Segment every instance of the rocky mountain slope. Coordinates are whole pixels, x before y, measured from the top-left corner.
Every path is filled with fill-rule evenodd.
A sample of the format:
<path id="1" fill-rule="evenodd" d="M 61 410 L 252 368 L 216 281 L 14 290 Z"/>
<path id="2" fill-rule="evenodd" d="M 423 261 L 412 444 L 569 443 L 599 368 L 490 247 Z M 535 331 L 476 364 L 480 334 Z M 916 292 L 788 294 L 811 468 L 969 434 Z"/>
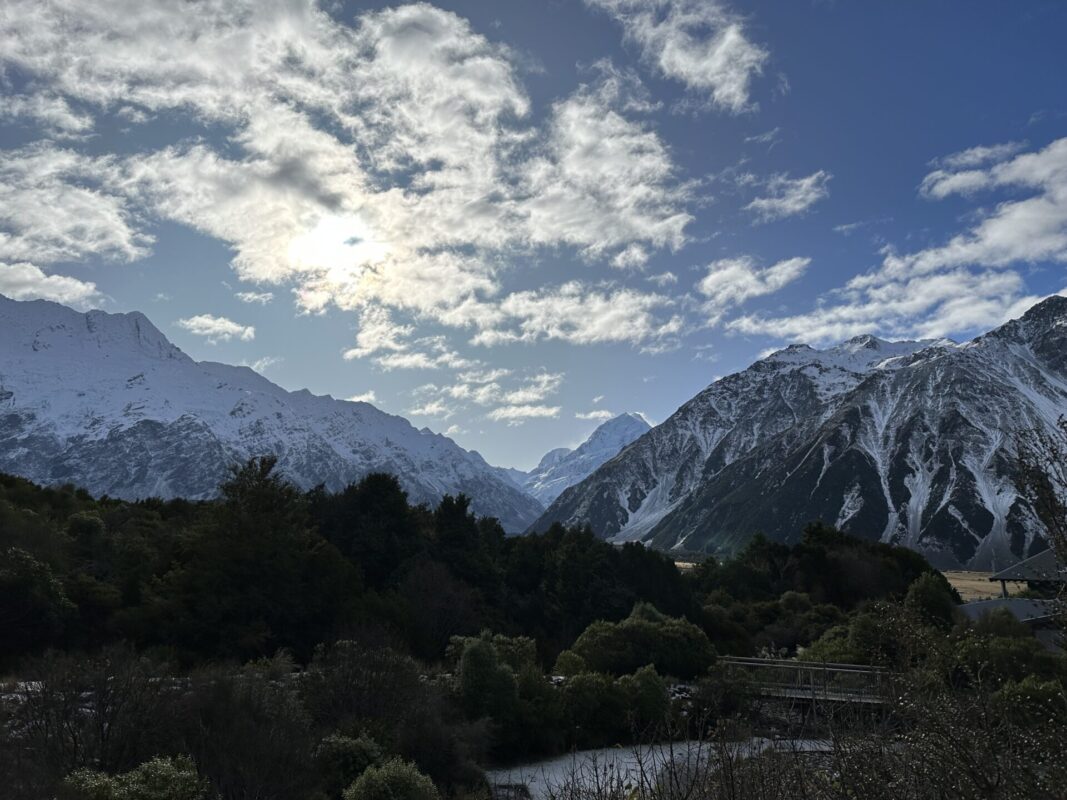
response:
<path id="1" fill-rule="evenodd" d="M 617 455 L 625 447 L 652 428 L 640 414 L 623 413 L 599 425 L 584 443 L 575 449 L 559 448 L 549 451 L 520 484 L 527 492 L 546 505 L 550 503 L 567 488 L 581 481 L 605 462 Z"/>
<path id="2" fill-rule="evenodd" d="M 856 534 L 913 547 L 943 566 L 991 567 L 1015 561 L 1030 552 L 1040 529 L 1010 480 L 1013 435 L 1050 424 L 1067 411 L 1067 297 L 1051 297 L 1020 318 L 963 345 L 947 341 L 887 342 L 866 335 L 823 351 L 795 344 L 713 384 L 582 482 L 563 492 L 531 529 L 542 529 L 553 521 L 589 525 L 607 538 L 648 540 L 659 547 L 714 551 L 730 551 L 758 530 L 781 541 L 794 539 L 808 520 L 823 519 Z"/>
<path id="3" fill-rule="evenodd" d="M 501 476 L 476 453 L 466 451 L 451 440 L 366 404 L 284 390 L 248 368 L 193 360 L 166 339 L 142 314 L 79 313 L 59 304 L 42 301 L 18 302 L 0 296 L 0 469 L 45 484 L 72 482 L 93 492 L 124 498 L 163 497 L 211 497 L 231 465 L 255 455 L 276 454 L 283 474 L 304 489 L 321 484 L 334 491 L 374 470 L 395 473 L 414 502 L 434 502 L 445 493 L 467 493 L 476 513 L 497 516 L 508 531 L 521 531 L 544 509 L 540 503 Z"/>

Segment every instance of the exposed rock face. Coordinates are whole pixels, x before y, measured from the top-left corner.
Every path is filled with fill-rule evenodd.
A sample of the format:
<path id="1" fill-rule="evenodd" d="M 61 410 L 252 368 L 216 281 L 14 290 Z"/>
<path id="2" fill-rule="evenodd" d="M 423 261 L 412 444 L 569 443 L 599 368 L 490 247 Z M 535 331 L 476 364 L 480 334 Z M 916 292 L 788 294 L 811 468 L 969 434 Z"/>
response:
<path id="1" fill-rule="evenodd" d="M 734 549 L 757 530 L 782 541 L 797 537 L 806 522 L 820 518 L 856 534 L 918 549 L 938 565 L 984 568 L 1013 562 L 1028 554 L 1041 528 L 1010 480 L 1013 435 L 1050 425 L 1067 410 L 1067 297 L 1052 297 L 1031 309 L 1025 316 L 963 345 L 947 341 L 886 342 L 867 335 L 823 351 L 796 344 L 713 384 L 578 485 L 564 491 L 531 529 L 541 529 L 554 521 L 590 525 L 605 538 L 648 540 L 658 547 L 716 551 Z"/>
<path id="2" fill-rule="evenodd" d="M 200 498 L 212 497 L 231 465 L 255 455 L 274 454 L 284 475 L 304 489 L 321 484 L 334 491 L 374 470 L 395 473 L 414 502 L 436 502 L 444 493 L 467 493 L 477 513 L 499 517 L 507 531 L 522 532 L 544 507 L 489 466 L 478 454 L 464 450 L 447 437 L 414 427 L 407 421 L 366 404 L 284 390 L 248 368 L 194 361 L 167 340 L 142 314 L 79 313 L 58 304 L 41 301 L 19 303 L 0 296 L 0 469 L 45 484 L 72 482 L 94 493 L 132 499 L 150 496 Z"/>

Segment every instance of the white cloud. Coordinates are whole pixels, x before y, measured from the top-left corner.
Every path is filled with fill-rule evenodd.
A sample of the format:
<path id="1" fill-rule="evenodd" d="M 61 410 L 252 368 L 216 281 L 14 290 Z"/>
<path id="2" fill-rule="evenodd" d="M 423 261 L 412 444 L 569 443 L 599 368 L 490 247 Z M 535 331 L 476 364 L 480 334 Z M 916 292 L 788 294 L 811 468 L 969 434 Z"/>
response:
<path id="1" fill-rule="evenodd" d="M 451 437 L 463 434 L 468 432 L 457 424 L 452 424 L 444 431 L 444 435 Z"/>
<path id="2" fill-rule="evenodd" d="M 360 394 L 353 395 L 347 398 L 347 401 L 352 402 L 376 404 L 378 400 L 375 390 L 370 390 Z"/>
<path id="3" fill-rule="evenodd" d="M 590 400 L 595 405 L 599 403 L 605 399 L 605 395 L 597 395 Z"/>
<path id="4" fill-rule="evenodd" d="M 40 124 L 47 132 L 61 136 L 73 136 L 86 133 L 93 128 L 93 118 L 87 114 L 75 111 L 63 97 L 45 94 L 37 94 L 26 96 L 6 96 L 0 108 L 0 119 L 16 119 L 23 118 Z"/>
<path id="5" fill-rule="evenodd" d="M 875 330 L 891 335 L 933 337 L 985 328 L 1017 315 L 1042 298 L 1028 292 L 1017 265 L 1045 262 L 1067 263 L 1067 138 L 1062 138 L 1035 152 L 1017 153 L 1018 145 L 976 148 L 936 162 L 942 165 L 924 178 L 919 192 L 930 200 L 1000 190 L 1006 192 L 1006 199 L 976 213 L 976 220 L 965 230 L 951 237 L 946 243 L 903 254 L 887 247 L 880 268 L 852 278 L 825 303 L 808 314 L 776 318 L 745 316 L 730 322 L 730 328 L 747 333 L 761 333 L 783 338 L 825 342 Z"/>
<path id="6" fill-rule="evenodd" d="M 784 174 L 773 175 L 764 184 L 766 195 L 753 200 L 744 208 L 755 214 L 758 222 L 767 222 L 803 213 L 814 204 L 830 195 L 827 185 L 832 176 L 829 172 L 821 170 L 808 176 L 794 179 Z"/>
<path id="7" fill-rule="evenodd" d="M 406 413 L 413 416 L 420 416 L 431 417 L 441 419 L 447 419 L 454 415 L 455 411 L 443 401 L 439 400 L 433 400 L 408 409 Z"/>
<path id="8" fill-rule="evenodd" d="M 224 317 L 207 314 L 201 314 L 192 317 L 178 320 L 177 325 L 195 335 L 205 337 L 211 343 L 216 343 L 220 341 L 228 341 L 235 337 L 243 341 L 252 341 L 255 336 L 255 328 L 251 326 L 244 326 Z"/>
<path id="9" fill-rule="evenodd" d="M 766 50 L 750 41 L 746 35 L 743 20 L 716 0 L 585 0 L 588 5 L 606 11 L 623 25 L 626 38 L 638 46 L 644 59 L 666 77 L 682 82 L 687 88 L 707 98 L 708 102 L 722 109 L 736 113 L 750 108 L 749 92 L 752 79 L 761 74 L 768 57 Z"/>
<path id="10" fill-rule="evenodd" d="M 508 370 L 468 370 L 458 374 L 459 382 L 450 385 L 426 384 L 417 388 L 412 394 L 419 400 L 418 409 L 430 409 L 439 417 L 441 409 L 448 409 L 450 413 L 456 413 L 472 405 L 483 407 L 494 406 L 487 415 L 489 419 L 519 424 L 524 418 L 542 416 L 557 416 L 560 409 L 543 405 L 544 399 L 558 392 L 564 378 L 560 373 L 541 372 L 517 378 Z M 508 377 L 510 385 L 503 385 L 500 381 Z"/>
<path id="11" fill-rule="evenodd" d="M 1027 146 L 1027 142 L 1009 142 L 986 146 L 977 146 L 937 159 L 932 163 L 936 165 L 950 169 L 962 169 L 975 167 L 994 162 L 1002 161 L 1024 150 Z"/>
<path id="12" fill-rule="evenodd" d="M 648 276 L 647 280 L 651 283 L 660 287 L 665 287 L 677 284 L 678 278 L 676 274 L 670 271 L 666 271 L 655 275 Z"/>
<path id="13" fill-rule="evenodd" d="M 274 295 L 270 292 L 255 292 L 248 291 L 244 292 L 239 292 L 235 295 L 241 302 L 252 304 L 254 303 L 264 305 L 269 304 L 273 299 Z"/>
<path id="14" fill-rule="evenodd" d="M 746 143 L 763 144 L 768 145 L 769 150 L 780 141 L 781 130 L 779 126 L 772 129 L 763 133 L 747 136 L 743 139 Z"/>
<path id="15" fill-rule="evenodd" d="M 674 182 L 675 167 L 665 144 L 653 130 L 625 116 L 628 108 L 643 103 L 640 86 L 632 74 L 618 72 L 608 64 L 600 64 L 601 78 L 554 105 L 542 154 L 524 165 L 525 189 L 528 193 L 522 205 L 532 242 L 544 245 L 571 244 L 593 257 L 613 248 L 623 248 L 612 260 L 616 267 L 640 266 L 648 257 L 644 246 L 677 248 L 686 242 L 684 230 L 692 218 L 681 206 L 688 197 L 688 190 Z"/>
<path id="16" fill-rule="evenodd" d="M 708 299 L 705 309 L 712 321 L 717 321 L 727 308 L 740 304 L 751 298 L 774 293 L 802 276 L 810 263 L 810 258 L 796 257 L 778 262 L 766 268 L 759 268 L 752 257 L 745 256 L 739 258 L 718 260 L 709 264 L 707 273 L 697 284 L 697 291 Z"/>
<path id="17" fill-rule="evenodd" d="M 383 351 L 402 352 L 409 347 L 407 339 L 413 331 L 413 327 L 395 323 L 390 313 L 384 308 L 368 307 L 362 311 L 356 338 L 357 346 L 344 351 L 343 355 L 346 360 L 366 357 Z"/>
<path id="18" fill-rule="evenodd" d="M 512 370 L 505 368 L 495 368 L 487 370 L 475 370 L 459 373 L 457 376 L 460 381 L 477 384 L 487 384 L 495 382 L 512 374 Z"/>
<path id="19" fill-rule="evenodd" d="M 585 412 L 576 412 L 575 417 L 580 420 L 584 420 L 605 421 L 613 418 L 615 415 L 614 413 L 605 409 L 598 409 Z"/>
<path id="20" fill-rule="evenodd" d="M 365 12 L 347 26 L 309 0 L 280 3 L 201 3 L 192 14 L 183 4 L 154 0 L 124 6 L 101 0 L 10 0 L 0 21 L 0 65 L 28 76 L 41 108 L 72 109 L 67 128 L 112 115 L 133 126 L 164 113 L 207 125 L 229 137 L 223 148 L 214 137 L 189 137 L 158 150 L 90 158 L 45 146 L 0 155 L 8 165 L 0 168 L 0 258 L 46 264 L 98 256 L 127 261 L 145 256 L 153 240 L 143 230 L 156 219 L 179 222 L 225 243 L 235 251 L 232 266 L 240 278 L 256 285 L 290 285 L 303 310 L 390 308 L 452 327 L 492 330 L 508 317 L 498 306 L 503 273 L 515 254 L 572 246 L 584 257 L 637 268 L 654 250 L 684 245 L 690 194 L 660 136 L 638 116 L 651 108 L 635 76 L 600 63 L 595 78 L 533 120 L 513 53 L 475 32 L 464 18 L 423 3 Z M 407 348 L 379 347 L 375 356 L 394 366 L 441 360 Z M 359 341 L 349 357 L 366 355 Z"/>
<path id="21" fill-rule="evenodd" d="M 555 418 L 559 416 L 561 407 L 533 404 L 502 406 L 494 409 L 487 415 L 490 420 L 507 422 L 512 425 L 516 425 L 533 418 Z"/>
<path id="22" fill-rule="evenodd" d="M 264 356 L 250 363 L 242 362 L 255 371 L 261 373 L 270 368 L 284 361 L 285 358 L 273 356 Z"/>
<path id="23" fill-rule="evenodd" d="M 79 280 L 68 276 L 46 273 L 39 267 L 27 262 L 9 263 L 0 262 L 0 293 L 12 299 L 19 300 L 45 299 L 83 308 L 91 304 L 100 302 L 102 298 L 94 283 Z"/>
<path id="24" fill-rule="evenodd" d="M 0 259 L 45 264 L 83 260 L 96 255 L 118 261 L 132 261 L 148 255 L 152 237 L 137 230 L 126 199 L 114 190 L 120 174 L 113 159 L 106 157 L 94 158 L 43 143 L 15 150 L 0 150 Z"/>
<path id="25" fill-rule="evenodd" d="M 678 315 L 666 317 L 660 312 L 674 303 L 664 295 L 638 292 L 630 289 L 594 289 L 572 280 L 559 287 L 513 293 L 502 300 L 497 307 L 504 324 L 481 331 L 473 339 L 473 343 L 489 345 L 505 342 L 553 339 L 578 344 L 588 344 L 608 342 L 627 342 L 635 344 L 660 341 L 680 333 L 684 324 Z"/>
<path id="26" fill-rule="evenodd" d="M 843 340 L 863 333 L 880 332 L 889 335 L 934 338 L 1003 322 L 1042 298 L 1023 295 L 1024 284 L 1020 276 L 1012 271 L 985 271 L 976 273 L 960 269 L 940 274 L 919 276 L 906 281 L 888 283 L 874 292 L 845 294 L 845 300 L 805 314 L 786 317 L 743 316 L 728 323 L 728 327 L 741 333 L 771 335 L 781 340 L 815 343 Z"/>
<path id="27" fill-rule="evenodd" d="M 522 386 L 504 394 L 502 399 L 505 404 L 512 405 L 520 405 L 540 402 L 550 395 L 555 394 L 562 383 L 564 376 L 560 373 L 541 373 L 532 377 Z"/>
<path id="28" fill-rule="evenodd" d="M 1006 189 L 1028 195 L 1005 200 L 983 213 L 970 229 L 953 237 L 947 243 L 904 255 L 888 252 L 880 270 L 854 279 L 850 284 L 855 288 L 872 287 L 884 282 L 960 266 L 1006 267 L 1015 263 L 1033 263 L 1045 260 L 1067 262 L 1067 138 L 1062 138 L 1035 152 L 1021 154 L 981 170 L 971 169 L 956 172 L 937 170 L 924 179 L 921 190 L 925 196 L 938 199 L 954 194 L 969 195 L 979 191 Z"/>
<path id="29" fill-rule="evenodd" d="M 631 244 L 614 256 L 611 261 L 612 266 L 620 269 L 639 268 L 644 266 L 647 262 L 649 257 L 645 248 L 638 244 Z"/>

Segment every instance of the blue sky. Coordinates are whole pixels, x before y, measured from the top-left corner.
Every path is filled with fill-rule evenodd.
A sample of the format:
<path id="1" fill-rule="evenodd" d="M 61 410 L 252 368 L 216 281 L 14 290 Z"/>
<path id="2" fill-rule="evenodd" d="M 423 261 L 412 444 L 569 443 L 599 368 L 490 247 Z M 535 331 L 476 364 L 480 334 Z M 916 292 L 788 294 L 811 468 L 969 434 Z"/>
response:
<path id="1" fill-rule="evenodd" d="M 1057 2 L 719 2 L 715 0 L 528 0 L 399 5 L 283 0 L 186 4 L 161 0 L 9 0 L 0 16 L 0 293 L 118 311 L 141 310 L 192 357 L 253 365 L 284 387 L 366 399 L 482 452 L 492 463 L 529 468 L 549 448 L 578 443 L 608 414 L 637 410 L 658 422 L 716 377 L 743 368 L 763 352 L 798 340 L 823 345 L 869 331 L 890 338 L 973 336 L 1067 286 L 1067 54 L 1067 5 Z"/>

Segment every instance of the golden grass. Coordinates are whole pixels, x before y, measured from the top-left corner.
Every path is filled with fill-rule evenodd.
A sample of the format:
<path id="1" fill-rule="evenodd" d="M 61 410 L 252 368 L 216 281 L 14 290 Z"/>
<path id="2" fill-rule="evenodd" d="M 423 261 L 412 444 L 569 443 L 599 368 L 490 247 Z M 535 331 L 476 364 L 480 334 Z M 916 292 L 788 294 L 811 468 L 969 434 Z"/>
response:
<path id="1" fill-rule="evenodd" d="M 988 572 L 961 571 L 943 571 L 944 575 L 949 582 L 959 593 L 965 602 L 976 600 L 987 599 L 1001 596 L 1001 585 L 999 581 L 994 582 L 987 580 L 992 573 Z M 1026 585 L 1009 582 L 1008 587 L 1009 595 Z"/>

